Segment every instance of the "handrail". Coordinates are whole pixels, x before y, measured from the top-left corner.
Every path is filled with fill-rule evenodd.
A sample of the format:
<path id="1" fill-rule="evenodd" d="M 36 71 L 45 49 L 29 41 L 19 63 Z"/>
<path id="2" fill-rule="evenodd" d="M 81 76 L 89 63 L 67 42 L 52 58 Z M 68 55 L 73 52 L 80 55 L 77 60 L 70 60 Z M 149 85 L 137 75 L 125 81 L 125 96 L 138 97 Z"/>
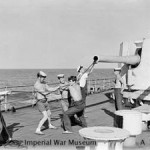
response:
<path id="1" fill-rule="evenodd" d="M 87 92 L 89 93 L 87 94 L 91 94 L 98 93 L 106 91 L 110 89 L 112 89 L 112 85 L 114 78 L 104 78 L 102 79 L 89 79 L 88 82 L 88 90 L 92 90 Z M 16 90 L 13 88 L 29 87 L 33 87 L 33 85 L 20 85 L 18 86 L 11 86 L 0 88 L 1 89 L 6 89 L 4 90 L 12 89 L 14 90 L 11 90 L 11 94 L 14 95 L 18 93 L 18 94 L 21 93 L 25 93 L 23 94 L 27 93 L 23 98 L 24 98 L 23 102 L 25 100 L 32 100 L 34 99 L 32 94 L 33 92 L 32 88 L 31 90 L 27 89 L 29 90 Z M 12 97 L 11 101 L 12 100 L 11 102 L 10 99 L 8 103 L 8 98 L 11 98 L 7 96 L 9 95 L 5 95 L 4 102 L 2 102 L 2 105 L 6 106 L 5 107 L 5 111 L 7 111 L 7 104 L 17 102 L 17 101 L 19 102 L 20 100 L 16 100 L 15 98 L 14 101 L 12 96 L 11 99 Z M 55 85 L 60 83 L 48 83 L 48 85 Z M 50 102 L 60 100 L 57 98 L 53 100 L 50 100 Z M 59 95 L 58 93 L 54 92 L 56 97 L 58 95 Z M 26 95 L 28 99 L 25 99 L 25 98 Z M 22 97 L 20 98 L 22 99 Z"/>
<path id="2" fill-rule="evenodd" d="M 28 85 L 24 85 L 12 86 L 8 86 L 0 87 L 0 89 L 3 89 L 8 88 L 6 89 L 14 88 L 27 87 L 32 87 L 33 85 L 34 84 L 30 84 Z M 100 79 L 88 79 L 88 82 L 92 81 L 105 80 L 110 80 L 115 78 L 102 78 Z M 60 83 L 57 82 L 53 83 L 49 83 L 48 81 L 48 85 L 56 85 Z"/>
<path id="3" fill-rule="evenodd" d="M 32 87 L 33 85 L 34 84 L 30 85 L 32 84 L 28 85 L 23 85 L 13 86 L 5 86 L 0 88 L 1 89 L 5 89 L 7 87 L 8 89 L 13 88 L 26 87 Z M 59 83 L 57 83 L 48 83 L 48 85 L 55 85 Z"/>

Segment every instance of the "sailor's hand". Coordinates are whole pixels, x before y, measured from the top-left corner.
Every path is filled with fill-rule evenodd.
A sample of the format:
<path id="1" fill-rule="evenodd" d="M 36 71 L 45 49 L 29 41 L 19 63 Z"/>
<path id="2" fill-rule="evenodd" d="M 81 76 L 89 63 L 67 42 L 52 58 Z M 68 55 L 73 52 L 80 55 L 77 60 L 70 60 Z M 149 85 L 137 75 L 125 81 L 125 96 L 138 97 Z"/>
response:
<path id="1" fill-rule="evenodd" d="M 37 102 L 37 100 L 35 99 L 32 100 L 32 105 L 35 105 Z"/>
<path id="2" fill-rule="evenodd" d="M 64 86 L 60 86 L 59 89 L 61 92 L 65 90 L 65 87 Z"/>
<path id="3" fill-rule="evenodd" d="M 60 85 L 59 87 L 58 85 L 57 90 L 60 89 Z"/>
<path id="4" fill-rule="evenodd" d="M 68 87 L 67 83 L 66 85 L 60 85 L 59 88 L 61 91 L 66 90 Z"/>
<path id="5" fill-rule="evenodd" d="M 62 86 L 59 86 L 59 90 L 62 91 L 63 91 Z"/>

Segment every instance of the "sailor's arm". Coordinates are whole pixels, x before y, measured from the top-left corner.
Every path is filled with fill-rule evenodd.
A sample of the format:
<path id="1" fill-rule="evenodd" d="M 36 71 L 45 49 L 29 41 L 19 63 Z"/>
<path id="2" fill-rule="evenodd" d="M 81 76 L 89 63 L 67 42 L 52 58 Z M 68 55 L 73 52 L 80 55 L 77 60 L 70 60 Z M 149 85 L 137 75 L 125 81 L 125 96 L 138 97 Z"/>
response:
<path id="1" fill-rule="evenodd" d="M 61 84 L 59 85 L 60 89 L 60 91 L 63 91 L 68 90 L 69 84 L 70 83 L 64 83 L 66 84 Z"/>
<path id="2" fill-rule="evenodd" d="M 77 76 L 77 81 L 79 81 L 82 76 L 82 74 L 80 72 Z"/>
<path id="3" fill-rule="evenodd" d="M 97 62 L 93 62 L 93 64 L 91 65 L 87 71 L 88 75 L 92 73 L 93 69 L 95 64 L 97 64 Z"/>
<path id="4" fill-rule="evenodd" d="M 61 86 L 51 87 L 47 85 L 46 86 L 46 90 L 49 92 L 46 94 L 50 94 L 50 92 L 54 92 L 58 90 L 60 87 Z"/>
<path id="5" fill-rule="evenodd" d="M 87 72 L 89 76 L 90 73 L 92 73 L 94 66 L 93 64 L 88 70 Z"/>

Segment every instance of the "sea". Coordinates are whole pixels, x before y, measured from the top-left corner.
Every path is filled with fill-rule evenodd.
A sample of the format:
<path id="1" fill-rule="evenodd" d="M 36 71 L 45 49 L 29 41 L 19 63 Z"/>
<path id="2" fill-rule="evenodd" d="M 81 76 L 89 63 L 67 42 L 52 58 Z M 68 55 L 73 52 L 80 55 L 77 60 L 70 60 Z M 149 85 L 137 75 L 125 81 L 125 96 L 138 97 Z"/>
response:
<path id="1" fill-rule="evenodd" d="M 73 75 L 77 75 L 77 73 L 76 69 L 0 69 L 0 89 L 2 89 L 2 91 L 5 87 L 9 88 L 10 87 L 14 87 L 29 86 L 34 85 L 37 76 L 36 76 L 39 71 L 44 71 L 47 75 L 46 81 L 50 84 L 53 84 L 58 83 L 57 75 L 60 74 L 64 74 L 66 79 L 67 80 L 69 76 Z M 94 69 L 92 73 L 90 75 L 88 79 L 89 80 L 113 78 L 114 76 L 113 69 L 103 68 L 105 69 Z"/>

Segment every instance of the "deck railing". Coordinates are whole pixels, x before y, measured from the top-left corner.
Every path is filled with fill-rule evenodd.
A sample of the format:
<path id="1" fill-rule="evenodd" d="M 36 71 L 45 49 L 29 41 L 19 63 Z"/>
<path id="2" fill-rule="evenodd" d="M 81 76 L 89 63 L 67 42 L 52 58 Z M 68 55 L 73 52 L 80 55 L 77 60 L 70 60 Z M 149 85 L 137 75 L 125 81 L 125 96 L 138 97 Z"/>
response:
<path id="1" fill-rule="evenodd" d="M 3 109 L 6 111 L 8 110 L 11 105 L 10 104 L 15 102 L 16 103 L 20 101 L 30 100 L 34 98 L 33 96 L 33 92 L 34 90 L 33 85 L 20 85 L 18 86 L 12 86 L 2 87 L 1 86 L 0 91 L 11 91 L 11 94 L 4 94 L 0 96 L 0 101 L 2 101 L 1 105 L 0 103 L 1 108 L 3 105 Z M 114 78 L 104 78 L 102 79 L 91 79 L 87 81 L 87 90 L 88 94 L 91 94 L 103 92 L 109 90 L 111 90 L 114 86 Z M 60 83 L 48 83 L 49 86 L 55 86 L 59 84 Z M 57 95 L 60 93 L 56 92 L 54 93 Z M 57 97 L 56 100 L 58 100 Z M 55 99 L 54 100 L 55 102 Z"/>
<path id="2" fill-rule="evenodd" d="M 114 89 L 114 78 L 103 78 L 105 79 L 88 80 L 88 93 L 91 94 L 97 93 L 112 89 L 113 87 Z"/>

